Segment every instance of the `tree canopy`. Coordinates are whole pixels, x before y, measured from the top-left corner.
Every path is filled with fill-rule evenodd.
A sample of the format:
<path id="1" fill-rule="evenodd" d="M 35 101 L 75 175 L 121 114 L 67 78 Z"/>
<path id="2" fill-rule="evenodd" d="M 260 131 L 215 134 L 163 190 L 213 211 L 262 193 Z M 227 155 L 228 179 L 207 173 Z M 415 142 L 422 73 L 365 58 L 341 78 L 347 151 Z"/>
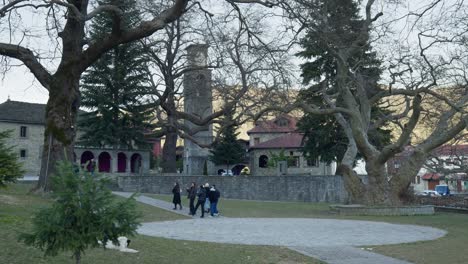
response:
<path id="1" fill-rule="evenodd" d="M 318 8 L 316 13 L 327 17 L 326 24 L 319 22 L 313 27 L 308 30 L 306 35 L 301 41 L 302 51 L 297 55 L 308 60 L 301 66 L 303 81 L 306 85 L 312 83 L 307 90 L 302 90 L 300 94 L 301 99 L 309 103 L 327 108 L 332 104 L 342 104 L 340 96 L 333 102 L 326 100 L 338 91 L 337 82 L 337 57 L 330 53 L 329 38 L 333 38 L 333 45 L 344 46 L 357 37 L 361 30 L 364 22 L 359 13 L 358 3 L 354 1 L 333 1 L 316 1 Z M 303 150 L 307 157 L 320 160 L 329 164 L 333 161 L 341 162 L 347 149 L 349 141 L 342 127 L 333 115 L 319 115 L 306 113 L 298 123 L 298 129 L 304 133 L 304 145 Z M 371 45 L 364 40 L 359 44 L 364 47 L 348 57 L 347 63 L 356 71 L 362 72 L 370 90 L 378 90 L 377 85 L 381 72 L 380 66 L 381 62 L 377 59 L 376 53 L 372 50 Z M 380 147 L 390 143 L 390 130 L 386 130 L 381 127 L 369 130 L 371 142 Z M 383 115 L 383 111 L 378 105 L 373 107 L 372 116 L 374 120 Z M 325 30 L 319 29 L 326 26 Z M 352 93 L 356 93 L 355 87 Z"/>
<path id="2" fill-rule="evenodd" d="M 145 102 L 144 96 L 149 93 L 149 89 L 145 84 L 148 78 L 146 69 L 148 60 L 142 44 L 138 42 L 132 42 L 115 47 L 101 56 L 83 75 L 81 88 L 82 96 L 82 106 L 92 110 L 81 114 L 78 120 L 78 126 L 84 132 L 77 143 L 89 146 L 117 146 L 123 148 L 143 147 L 147 144 L 144 138 L 144 132 L 150 129 L 149 119 L 151 112 L 151 105 Z M 133 27 L 141 20 L 135 0 L 116 1 L 106 0 L 100 0 L 99 5 L 114 4 L 127 14 L 121 19 L 121 25 L 124 29 Z M 112 26 L 113 18 L 110 13 L 100 13 L 93 21 L 90 32 L 91 39 L 101 39 Z"/>

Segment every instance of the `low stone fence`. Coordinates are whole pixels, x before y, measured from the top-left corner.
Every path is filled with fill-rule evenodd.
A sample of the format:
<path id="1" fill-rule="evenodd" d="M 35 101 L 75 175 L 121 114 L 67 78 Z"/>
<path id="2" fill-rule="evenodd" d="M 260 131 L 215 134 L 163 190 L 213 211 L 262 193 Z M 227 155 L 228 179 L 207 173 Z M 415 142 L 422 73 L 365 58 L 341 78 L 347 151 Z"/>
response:
<path id="1" fill-rule="evenodd" d="M 179 175 L 175 176 L 124 176 L 118 177 L 118 185 L 121 191 L 163 194 L 170 194 L 175 182 L 179 182 L 185 194 L 185 189 L 194 181 L 198 185 L 206 183 L 215 184 L 221 192 L 222 197 L 236 199 L 276 201 L 293 201 L 316 202 L 346 203 L 348 197 L 342 177 L 333 175 L 325 176 L 188 176 Z"/>
<path id="2" fill-rule="evenodd" d="M 422 196 L 424 197 L 417 197 L 415 198 L 417 203 L 427 205 L 441 206 L 448 207 L 468 208 L 468 196 L 458 195 L 454 195 L 452 196 L 428 197 Z"/>
<path id="3" fill-rule="evenodd" d="M 430 215 L 434 214 L 434 206 L 430 205 L 410 206 L 388 207 L 384 206 L 378 207 L 369 207 L 361 205 L 337 205 L 329 207 L 331 210 L 341 215 L 362 215 L 385 216 L 398 216 L 405 215 L 409 216 L 414 215 Z"/>

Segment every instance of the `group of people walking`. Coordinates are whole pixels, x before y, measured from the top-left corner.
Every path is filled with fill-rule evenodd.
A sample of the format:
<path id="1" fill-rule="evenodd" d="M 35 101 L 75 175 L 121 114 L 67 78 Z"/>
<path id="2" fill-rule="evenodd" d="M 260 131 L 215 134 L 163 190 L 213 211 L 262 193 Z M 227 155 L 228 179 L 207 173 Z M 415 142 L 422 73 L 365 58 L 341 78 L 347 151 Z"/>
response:
<path id="1" fill-rule="evenodd" d="M 198 187 L 195 182 L 192 182 L 190 187 L 186 189 L 187 193 L 187 197 L 189 200 L 189 206 L 190 210 L 189 215 L 196 216 L 196 212 L 200 207 L 201 216 L 199 217 L 204 218 L 205 212 L 210 214 L 212 217 L 219 216 L 217 205 L 220 197 L 220 193 L 214 184 L 211 186 L 207 183 Z M 180 186 L 178 182 L 176 182 L 174 187 L 172 190 L 173 196 L 174 210 L 176 210 L 178 204 L 181 210 L 182 209 L 181 200 L 181 190 Z M 198 198 L 196 205 L 195 204 L 195 199 Z"/>

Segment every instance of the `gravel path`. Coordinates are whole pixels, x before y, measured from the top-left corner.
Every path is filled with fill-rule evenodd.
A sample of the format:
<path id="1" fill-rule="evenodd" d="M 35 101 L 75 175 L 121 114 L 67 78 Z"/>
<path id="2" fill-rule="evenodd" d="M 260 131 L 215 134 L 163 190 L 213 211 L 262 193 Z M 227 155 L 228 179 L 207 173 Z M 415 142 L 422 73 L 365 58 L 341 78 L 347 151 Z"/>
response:
<path id="1" fill-rule="evenodd" d="M 347 220 L 300 218 L 225 218 L 196 218 L 184 220 L 145 223 L 138 229 L 138 233 L 146 235 L 175 239 L 251 245 L 263 245 L 284 246 L 304 254 L 332 264 L 402 264 L 409 263 L 357 248 L 363 246 L 407 243 L 411 242 L 436 239 L 445 235 L 446 231 L 434 228 L 421 226 L 392 224 L 381 222 Z M 171 211 L 172 204 L 140 195 L 136 200 Z M 124 196 L 130 196 L 125 193 L 115 193 Z M 187 214 L 178 210 L 174 212 Z"/>

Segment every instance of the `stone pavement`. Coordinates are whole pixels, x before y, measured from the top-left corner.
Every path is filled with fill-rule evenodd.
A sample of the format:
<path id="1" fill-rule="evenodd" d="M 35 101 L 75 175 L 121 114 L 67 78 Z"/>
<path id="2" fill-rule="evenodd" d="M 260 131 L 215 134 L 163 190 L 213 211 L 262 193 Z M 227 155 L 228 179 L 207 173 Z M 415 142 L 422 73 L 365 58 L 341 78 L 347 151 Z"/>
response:
<path id="1" fill-rule="evenodd" d="M 176 209 L 178 210 L 173 210 L 174 206 L 173 203 L 168 202 L 161 200 L 142 195 L 140 195 L 135 197 L 136 201 L 162 209 L 168 211 L 189 217 L 189 209 L 186 205 L 182 210 Z M 134 193 L 126 192 L 120 192 L 114 191 L 113 193 L 119 196 L 126 197 L 124 198 L 128 198 Z"/>
<path id="2" fill-rule="evenodd" d="M 425 240 L 432 240 L 444 236 L 447 232 L 434 228 L 421 226 L 392 224 L 381 222 L 346 220 L 302 218 L 225 218 L 194 218 L 185 220 L 145 223 L 138 229 L 138 233 L 145 235 L 177 239 L 239 244 L 284 246 L 301 253 L 332 264 L 400 264 L 409 263 L 358 248 L 362 246 L 406 243 Z M 166 210 L 187 215 L 189 210 L 185 212 L 171 210 L 173 204 L 144 196 L 138 196 L 137 200 Z M 203 232 L 199 232 L 199 227 L 206 224 L 208 220 L 210 227 Z M 115 193 L 122 196 L 128 197 L 132 194 L 124 193 Z"/>

